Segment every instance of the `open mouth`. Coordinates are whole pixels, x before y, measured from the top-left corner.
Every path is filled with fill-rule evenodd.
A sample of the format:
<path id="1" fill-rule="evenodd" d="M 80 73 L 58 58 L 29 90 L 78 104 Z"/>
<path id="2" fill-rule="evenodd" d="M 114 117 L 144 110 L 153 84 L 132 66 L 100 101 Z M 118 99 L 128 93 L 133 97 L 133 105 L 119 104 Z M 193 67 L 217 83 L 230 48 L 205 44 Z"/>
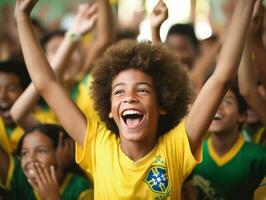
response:
<path id="1" fill-rule="evenodd" d="M 133 128 L 137 127 L 141 122 L 143 118 L 144 114 L 141 112 L 137 110 L 127 110 L 122 113 L 122 118 L 125 123 L 128 127 Z"/>
<path id="2" fill-rule="evenodd" d="M 222 119 L 222 115 L 220 113 L 216 113 L 213 119 L 216 120 L 221 120 Z"/>
<path id="3" fill-rule="evenodd" d="M 10 111 L 11 105 L 8 103 L 4 102 L 0 102 L 0 115 L 1 113 L 2 117 L 7 118 L 10 116 Z"/>

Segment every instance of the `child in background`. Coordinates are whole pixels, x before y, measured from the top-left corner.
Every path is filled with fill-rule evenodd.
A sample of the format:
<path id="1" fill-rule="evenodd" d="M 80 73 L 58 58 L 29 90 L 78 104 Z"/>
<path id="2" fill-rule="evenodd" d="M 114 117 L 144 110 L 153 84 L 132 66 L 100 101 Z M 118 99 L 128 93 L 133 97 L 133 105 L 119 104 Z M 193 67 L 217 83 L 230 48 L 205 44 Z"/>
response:
<path id="1" fill-rule="evenodd" d="M 239 133 L 241 125 L 245 119 L 245 115 L 246 107 L 244 99 L 240 95 L 236 83 L 233 83 L 224 98 L 210 126 L 209 131 L 211 133 L 210 138 L 203 143 L 203 161 L 192 171 L 192 183 L 195 187 L 197 191 L 197 199 L 226 199 L 230 200 L 239 199 L 252 199 L 254 192 L 266 174 L 266 148 L 258 145 L 247 142 L 245 142 L 243 136 Z"/>
<path id="2" fill-rule="evenodd" d="M 153 46 L 149 43 L 122 42 L 110 48 L 96 64 L 93 74 L 93 96 L 102 121 L 105 122 L 106 127 L 91 118 L 87 119 L 71 100 L 57 80 L 45 57 L 42 53 L 37 41 L 34 36 L 29 18 L 30 13 L 36 2 L 35 0 L 17 0 L 15 11 L 21 45 L 30 75 L 36 88 L 56 114 L 59 120 L 77 143 L 76 160 L 94 180 L 94 199 L 180 199 L 181 185 L 193 168 L 201 159 L 200 155 L 202 138 L 227 90 L 237 70 L 247 30 L 255 2 L 255 0 L 245 1 L 240 1 L 235 11 L 229 33 L 224 45 L 214 74 L 204 85 L 185 119 L 181 120 L 187 113 L 187 107 L 189 102 L 190 94 L 188 79 L 185 72 L 179 66 L 176 56 L 161 46 Z"/>
<path id="3" fill-rule="evenodd" d="M 14 103 L 20 95 L 30 82 L 30 78 L 28 74 L 24 63 L 18 61 L 14 60 L 9 60 L 0 62 L 0 143 L 3 147 L 8 153 L 13 153 L 16 149 L 18 143 L 23 134 L 23 130 L 15 124 L 10 114 L 10 109 Z"/>
<path id="4" fill-rule="evenodd" d="M 23 136 L 19 144 L 18 149 L 20 160 L 10 156 L 0 147 L 0 152 L 1 164 L 0 168 L 1 182 L 0 186 L 5 189 L 11 192 L 13 199 L 41 199 L 46 200 L 51 199 L 55 200 L 59 199 L 66 200 L 66 199 L 73 200 L 85 199 L 89 200 L 92 199 L 92 186 L 85 178 L 69 173 L 63 173 L 56 161 L 57 153 L 60 141 L 60 134 L 63 134 L 63 142 L 66 138 L 66 133 L 64 129 L 57 125 L 45 124 L 38 125 L 27 131 Z"/>

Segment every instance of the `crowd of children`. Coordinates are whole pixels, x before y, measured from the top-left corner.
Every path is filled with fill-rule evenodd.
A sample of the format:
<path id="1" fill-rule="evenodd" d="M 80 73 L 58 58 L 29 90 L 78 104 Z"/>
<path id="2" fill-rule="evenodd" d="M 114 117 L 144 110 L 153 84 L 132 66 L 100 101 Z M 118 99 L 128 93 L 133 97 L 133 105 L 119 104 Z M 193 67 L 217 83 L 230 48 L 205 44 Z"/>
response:
<path id="1" fill-rule="evenodd" d="M 58 30 L 47 32 L 43 28 L 37 33 L 38 26 L 29 17 L 38 0 L 17 0 L 13 8 L 18 36 L 11 35 L 2 41 L 17 41 L 21 49 L 1 46 L 0 71 L 0 199 L 41 199 L 46 200 L 87 199 L 173 200 L 222 199 L 266 199 L 266 67 L 265 53 L 266 45 L 262 40 L 265 36 L 266 12 L 261 0 L 234 0 L 234 11 L 228 18 L 223 32 L 202 41 L 198 40 L 195 34 L 193 24 L 175 24 L 169 30 L 165 43 L 160 40 L 160 28 L 168 16 L 168 9 L 165 1 L 159 0 L 151 13 L 151 25 L 152 41 L 144 41 L 130 40 L 114 41 L 115 26 L 109 0 L 98 0 L 94 2 L 80 4 L 73 22 L 68 30 Z"/>

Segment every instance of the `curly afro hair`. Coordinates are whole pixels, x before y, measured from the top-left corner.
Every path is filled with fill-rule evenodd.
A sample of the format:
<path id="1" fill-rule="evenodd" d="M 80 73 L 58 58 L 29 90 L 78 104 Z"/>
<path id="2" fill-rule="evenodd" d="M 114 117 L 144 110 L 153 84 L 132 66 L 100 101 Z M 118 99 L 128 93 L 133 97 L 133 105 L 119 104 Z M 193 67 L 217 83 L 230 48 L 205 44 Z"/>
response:
<path id="1" fill-rule="evenodd" d="M 168 114 L 160 116 L 157 132 L 158 136 L 167 132 L 177 125 L 184 116 L 186 115 L 188 106 L 192 99 L 192 92 L 187 74 L 180 66 L 177 57 L 162 45 L 153 45 L 149 42 L 145 41 L 139 43 L 132 40 L 123 40 L 107 49 L 103 56 L 94 63 L 92 74 L 94 80 L 92 84 L 92 97 L 95 103 L 95 108 L 98 112 L 101 119 L 106 125 L 106 127 L 116 134 L 119 134 L 119 130 L 114 120 L 109 118 L 108 115 L 111 109 L 111 97 L 112 81 L 120 72 L 131 68 L 139 70 L 152 77 L 158 97 L 159 106 Z"/>

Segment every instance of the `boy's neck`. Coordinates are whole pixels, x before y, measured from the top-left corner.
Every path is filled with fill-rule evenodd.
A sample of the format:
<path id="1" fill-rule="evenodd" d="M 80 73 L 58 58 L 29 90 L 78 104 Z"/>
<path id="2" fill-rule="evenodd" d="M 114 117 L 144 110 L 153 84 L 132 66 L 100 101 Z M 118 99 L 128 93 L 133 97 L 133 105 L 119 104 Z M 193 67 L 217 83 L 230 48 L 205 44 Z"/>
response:
<path id="1" fill-rule="evenodd" d="M 144 143 L 137 142 L 123 141 L 121 139 L 121 143 L 120 145 L 121 149 L 125 155 L 133 161 L 135 161 L 135 162 L 141 159 L 146 156 L 149 152 L 151 152 L 154 147 L 156 144 L 157 139 L 156 138 L 154 142 Z"/>
<path id="2" fill-rule="evenodd" d="M 222 157 L 223 156 L 229 151 L 236 142 L 239 136 L 238 130 L 236 129 L 234 130 L 217 133 L 212 133 L 211 135 L 211 139 L 212 145 L 214 149 L 217 154 L 218 155 Z"/>

